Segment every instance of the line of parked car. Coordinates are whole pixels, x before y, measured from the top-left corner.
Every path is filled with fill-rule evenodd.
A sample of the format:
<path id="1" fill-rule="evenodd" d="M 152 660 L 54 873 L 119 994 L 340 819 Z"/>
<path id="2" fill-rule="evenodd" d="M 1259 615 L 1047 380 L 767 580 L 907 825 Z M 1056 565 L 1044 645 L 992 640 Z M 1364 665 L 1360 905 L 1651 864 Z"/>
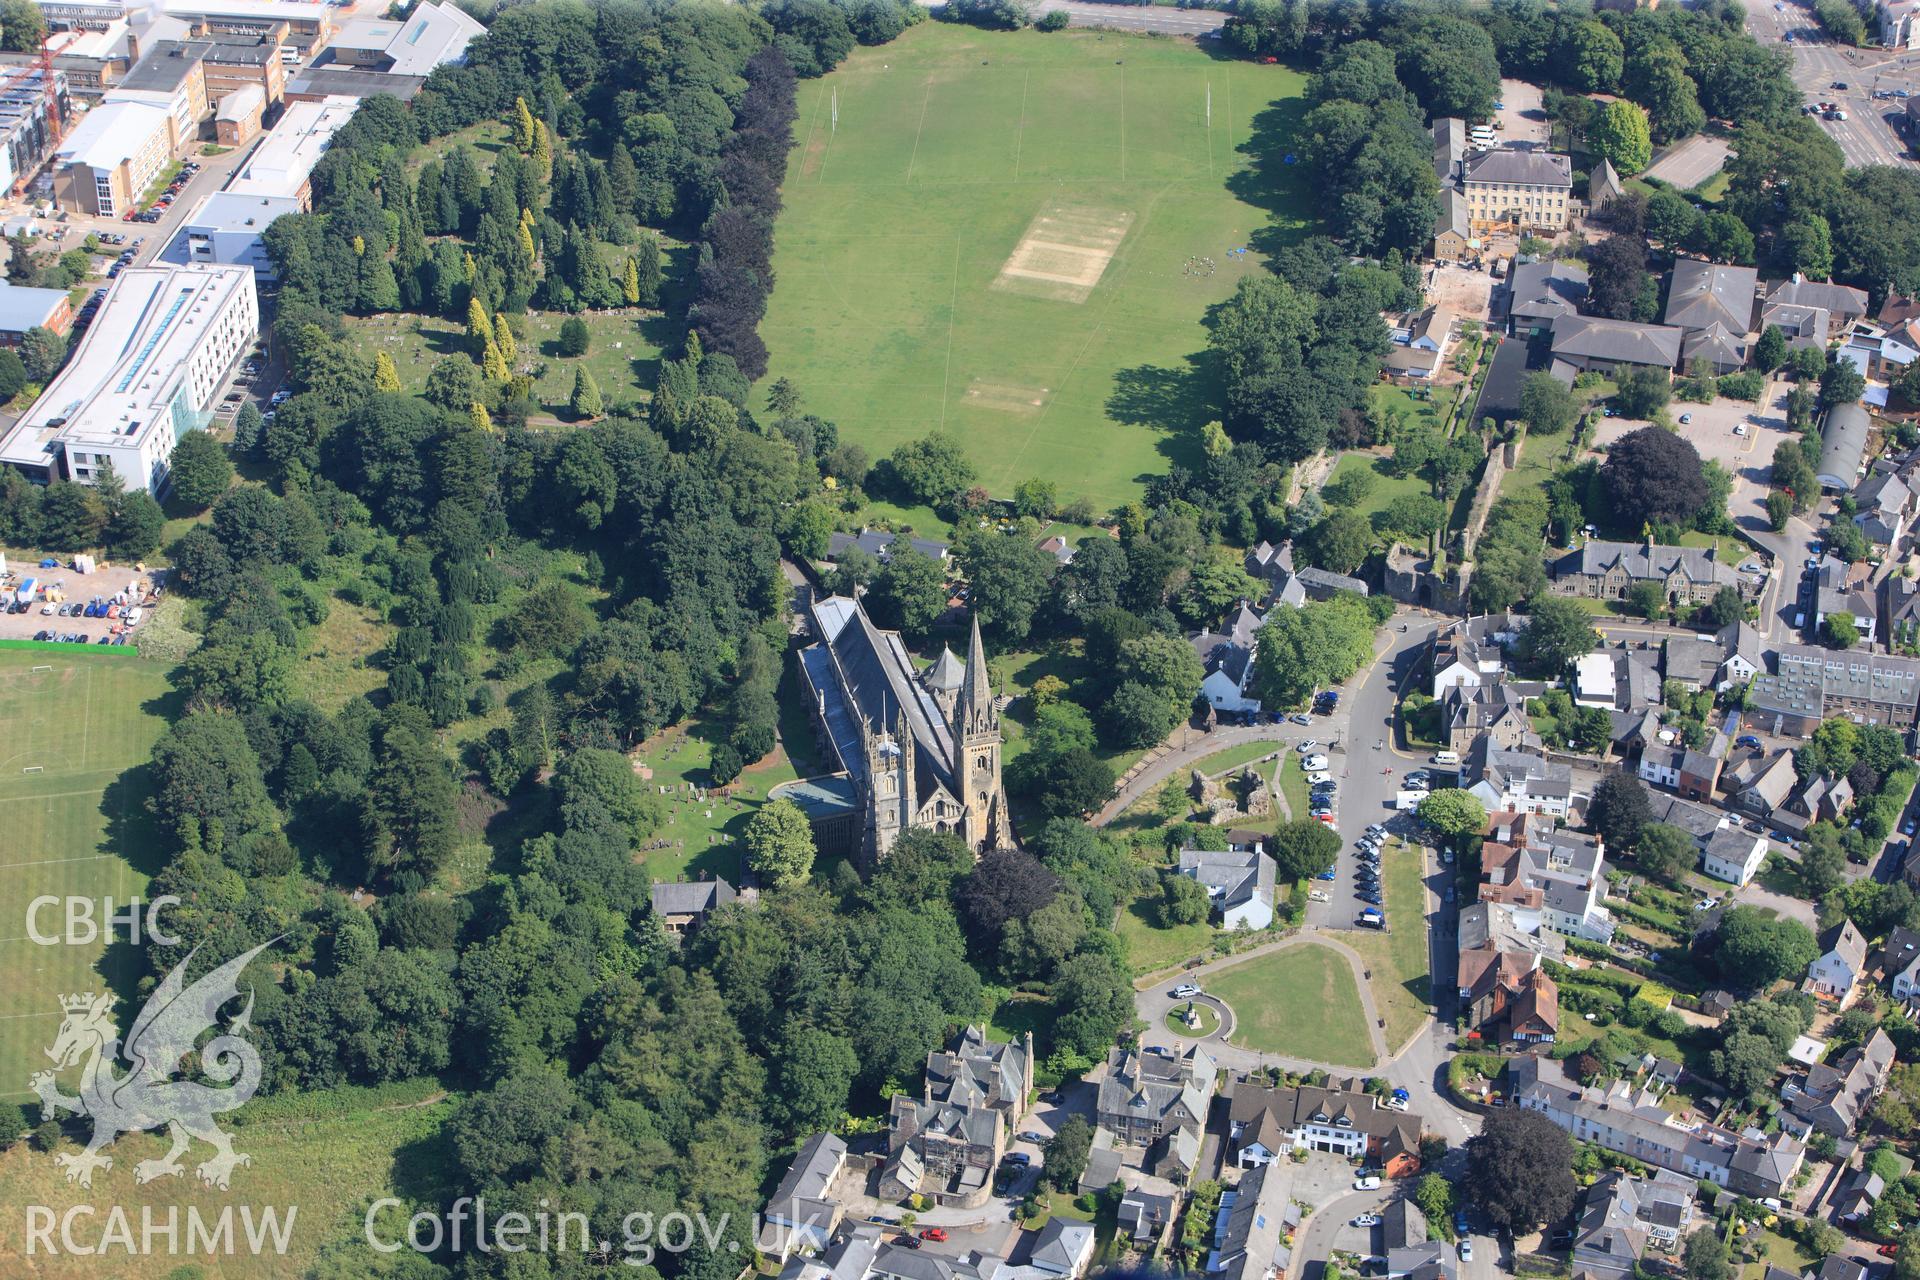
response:
<path id="1" fill-rule="evenodd" d="M 128 633 L 122 632 L 110 635 L 102 635 L 96 638 L 80 632 L 64 633 L 57 633 L 51 630 L 39 630 L 32 637 L 35 641 L 78 644 L 83 645 L 89 644 L 123 646 L 129 643 Z"/>
<path id="2" fill-rule="evenodd" d="M 145 210 L 129 209 L 123 216 L 124 220 L 151 223 L 158 222 L 175 198 L 199 171 L 200 167 L 196 162 L 187 161 L 152 206 Z"/>

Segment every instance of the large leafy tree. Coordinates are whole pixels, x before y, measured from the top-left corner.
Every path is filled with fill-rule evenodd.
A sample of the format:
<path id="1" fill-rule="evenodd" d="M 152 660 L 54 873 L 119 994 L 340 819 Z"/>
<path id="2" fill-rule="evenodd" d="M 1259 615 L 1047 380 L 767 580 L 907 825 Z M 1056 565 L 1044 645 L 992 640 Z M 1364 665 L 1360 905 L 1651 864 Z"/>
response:
<path id="1" fill-rule="evenodd" d="M 1588 126 L 1587 141 L 1595 153 L 1607 159 L 1622 176 L 1631 176 L 1646 168 L 1651 159 L 1652 147 L 1647 113 L 1632 102 L 1617 99 L 1606 104 Z"/>
<path id="2" fill-rule="evenodd" d="M 1462 1186 L 1470 1199 L 1497 1228 L 1517 1234 L 1562 1217 L 1571 1210 L 1575 1191 L 1572 1144 L 1566 1133 L 1543 1114 L 1510 1106 L 1488 1116 L 1481 1133 L 1467 1143 L 1468 1169 Z"/>
<path id="3" fill-rule="evenodd" d="M 1735 906 L 1725 913 L 1716 932 L 1718 947 L 1717 957 L 1723 975 L 1748 987 L 1764 987 L 1780 979 L 1801 976 L 1818 954 L 1817 942 L 1808 927 L 1796 920 L 1770 917 L 1749 906 Z"/>
<path id="4" fill-rule="evenodd" d="M 1643 827 L 1652 820 L 1651 805 L 1644 785 L 1633 775 L 1621 769 L 1608 774 L 1596 785 L 1587 810 L 1588 823 L 1610 849 L 1632 849 Z"/>
<path id="5" fill-rule="evenodd" d="M 749 819 L 744 836 L 748 865 L 775 888 L 787 888 L 803 882 L 811 871 L 816 851 L 810 822 L 799 806 L 790 800 L 782 798 L 769 801 Z"/>
<path id="6" fill-rule="evenodd" d="M 1546 671 L 1557 673 L 1579 658 L 1591 652 L 1599 642 L 1600 637 L 1593 627 L 1591 615 L 1572 600 L 1556 596 L 1546 596 L 1532 602 L 1525 637 L 1525 646 L 1532 661 Z"/>
<path id="7" fill-rule="evenodd" d="M 1437 833 L 1450 839 L 1479 834 L 1487 827 L 1487 813 L 1481 802 L 1467 791 L 1455 789 L 1432 791 L 1419 803 L 1417 813 L 1422 823 Z"/>
<path id="8" fill-rule="evenodd" d="M 1646 522 L 1691 525 L 1709 496 L 1700 456 L 1692 444 L 1674 433 L 1652 426 L 1628 433 L 1614 444 L 1599 472 L 1619 523 L 1635 531 Z"/>

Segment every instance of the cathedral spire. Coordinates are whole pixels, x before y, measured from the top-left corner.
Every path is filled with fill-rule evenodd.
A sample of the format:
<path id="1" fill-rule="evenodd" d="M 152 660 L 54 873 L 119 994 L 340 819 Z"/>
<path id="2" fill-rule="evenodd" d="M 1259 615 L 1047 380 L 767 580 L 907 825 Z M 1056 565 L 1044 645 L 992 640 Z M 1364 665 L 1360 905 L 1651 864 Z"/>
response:
<path id="1" fill-rule="evenodd" d="M 959 718 L 966 731 L 979 731 L 992 722 L 993 695 L 977 615 L 971 618 L 971 631 L 968 655 L 958 711 Z"/>

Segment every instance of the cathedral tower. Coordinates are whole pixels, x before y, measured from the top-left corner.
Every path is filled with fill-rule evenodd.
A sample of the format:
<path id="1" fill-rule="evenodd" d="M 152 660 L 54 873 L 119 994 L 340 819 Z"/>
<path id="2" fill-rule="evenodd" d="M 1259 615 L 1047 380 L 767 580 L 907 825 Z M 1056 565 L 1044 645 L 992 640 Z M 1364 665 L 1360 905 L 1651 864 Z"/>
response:
<path id="1" fill-rule="evenodd" d="M 995 707 L 977 616 L 973 617 L 969 650 L 959 694 L 951 713 L 957 765 L 954 775 L 965 814 L 962 834 L 970 847 L 981 852 L 1009 845 L 1001 772 L 1002 740 L 999 714 Z"/>

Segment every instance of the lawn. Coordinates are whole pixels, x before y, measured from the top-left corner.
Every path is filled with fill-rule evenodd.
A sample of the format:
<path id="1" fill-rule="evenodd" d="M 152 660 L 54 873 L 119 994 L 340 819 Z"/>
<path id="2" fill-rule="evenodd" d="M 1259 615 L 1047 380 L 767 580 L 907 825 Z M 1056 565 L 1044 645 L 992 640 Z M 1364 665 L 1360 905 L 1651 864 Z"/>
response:
<path id="1" fill-rule="evenodd" d="M 1134 972 L 1141 975 L 1156 973 L 1195 957 L 1211 955 L 1215 931 L 1207 922 L 1164 927 L 1156 919 L 1155 894 L 1137 898 L 1119 912 L 1116 930 L 1125 945 L 1128 963 Z"/>
<path id="2" fill-rule="evenodd" d="M 665 332 L 659 314 L 638 309 L 581 313 L 592 337 L 588 354 L 577 359 L 561 358 L 557 351 L 558 332 L 567 315 L 553 312 L 530 312 L 521 318 L 525 334 L 518 339 L 520 363 L 541 368 L 534 381 L 534 398 L 545 413 L 560 422 L 571 421 L 567 409 L 577 365 L 585 364 L 608 405 L 645 398 L 644 391 L 655 383 Z M 417 393 L 440 357 L 454 354 L 469 355 L 463 324 L 439 317 L 394 313 L 365 317 L 349 317 L 346 322 L 364 352 L 385 351 L 393 358 L 403 390 Z"/>
<path id="3" fill-rule="evenodd" d="M 793 378 L 814 411 L 877 456 L 940 427 L 959 437 L 988 492 L 1001 497 L 1033 475 L 1059 479 L 1063 498 L 1084 497 L 1105 508 L 1139 497 L 1146 477 L 1201 462 L 1200 427 L 1218 415 L 1218 377 L 1207 354 L 1202 314 L 1262 266 L 1257 254 L 1307 230 L 1310 195 L 1306 170 L 1283 162 L 1304 110 L 1304 76 L 1283 67 L 1213 59 L 1190 43 L 1090 31 L 1000 33 L 926 22 L 887 46 L 859 49 L 834 73 L 805 85 L 776 238 L 776 288 L 761 332 L 771 352 L 771 376 Z"/>
<path id="4" fill-rule="evenodd" d="M 1367 960 L 1375 1001 L 1387 1024 L 1386 1035 L 1390 1050 L 1400 1047 L 1425 1024 L 1430 1004 L 1429 946 L 1420 848 L 1395 839 L 1389 844 L 1382 860 L 1385 907 L 1390 931 L 1381 934 L 1356 929 L 1344 939 Z"/>
<path id="5" fill-rule="evenodd" d="M 1236 1022 L 1233 1041 L 1256 1051 L 1345 1066 L 1366 1067 L 1374 1059 L 1349 962 L 1329 948 L 1308 943 L 1279 950 L 1214 973 L 1207 981 L 1208 992 L 1232 1006 Z"/>
<path id="6" fill-rule="evenodd" d="M 389 1208 L 379 1221 L 383 1239 L 399 1239 L 413 1205 L 441 1204 L 453 1191 L 444 1184 L 454 1159 L 440 1130 L 455 1105 L 430 1078 L 377 1090 L 353 1088 L 257 1098 L 219 1121 L 253 1162 L 234 1171 L 230 1192 L 201 1185 L 191 1169 L 208 1150 L 196 1143 L 183 1176 L 138 1185 L 133 1165 L 165 1152 L 165 1134 L 125 1134 L 112 1145 L 113 1168 L 96 1174 L 92 1190 L 67 1185 L 52 1157 L 22 1144 L 0 1156 L 0 1198 L 10 1204 L 46 1206 L 61 1215 L 71 1206 L 98 1206 L 75 1218 L 75 1244 L 100 1243 L 110 1207 L 132 1223 L 132 1248 L 138 1250 L 144 1209 L 159 1227 L 178 1209 L 179 1256 L 168 1256 L 165 1235 L 152 1237 L 158 1257 L 142 1258 L 109 1245 L 111 1261 L 41 1248 L 29 1262 L 18 1230 L 0 1234 L 0 1274 L 54 1280 L 89 1280 L 103 1276 L 188 1276 L 206 1280 L 291 1280 L 309 1274 L 323 1245 L 333 1244 L 354 1264 L 334 1274 L 373 1275 L 380 1271 L 361 1232 L 365 1205 L 390 1194 L 408 1201 L 407 1209 Z M 285 1254 L 248 1250 L 240 1216 L 243 1207 L 258 1217 L 270 1209 L 292 1222 Z M 212 1227 L 223 1210 L 232 1209 L 235 1249 L 230 1253 L 187 1252 L 188 1208 Z"/>
<path id="7" fill-rule="evenodd" d="M 1371 489 L 1363 500 L 1347 508 L 1371 523 L 1377 536 L 1387 536 L 1382 522 L 1386 509 L 1400 497 L 1431 494 L 1432 486 L 1419 475 L 1395 476 L 1388 471 L 1388 456 L 1367 451 L 1349 452 L 1342 457 L 1321 490 L 1343 481 L 1357 473 L 1369 474 L 1373 480 Z"/>
<path id="8" fill-rule="evenodd" d="M 1268 740 L 1262 740 L 1239 744 L 1219 751 L 1195 761 L 1191 768 L 1211 776 L 1272 756 L 1286 749 L 1284 743 Z"/>
<path id="9" fill-rule="evenodd" d="M 635 755 L 636 762 L 651 772 L 650 785 L 664 790 L 658 794 L 666 808 L 666 822 L 640 847 L 644 862 L 652 879 L 667 880 L 718 876 L 739 884 L 742 852 L 737 843 L 753 813 L 765 802 L 769 788 L 804 775 L 782 747 L 748 768 L 733 783 L 727 795 L 699 796 L 692 788 L 704 790 L 712 785 L 709 769 L 712 745 L 724 739 L 725 726 L 693 721 L 670 728 L 650 739 Z M 798 746 L 811 752 L 811 736 L 804 736 Z M 783 721 L 782 740 L 791 740 L 791 729 Z M 792 701 L 783 698 L 783 709 Z"/>
<path id="10" fill-rule="evenodd" d="M 1311 791 L 1297 753 L 1290 751 L 1285 754 L 1278 772 L 1278 786 L 1291 817 L 1295 819 L 1307 818 L 1311 805 Z"/>
<path id="11" fill-rule="evenodd" d="M 123 932 L 110 952 L 103 943 L 38 945 L 26 936 L 25 906 L 38 896 L 78 897 L 122 903 L 145 893 L 149 877 L 159 868 L 154 832 L 144 806 L 148 790 L 146 763 L 174 702 L 163 667 L 126 653 L 72 654 L 40 651 L 0 651 L 0 724 L 6 725 L 6 748 L 0 762 L 0 899 L 11 915 L 0 935 L 0 1100 L 30 1100 L 25 1084 L 33 1070 L 47 1065 L 42 1053 L 60 1022 L 59 995 L 107 989 L 128 1000 L 144 966 Z M 59 934 L 58 911 L 40 916 L 41 930 Z"/>
<path id="12" fill-rule="evenodd" d="M 1445 421 L 1459 393 L 1458 385 L 1411 388 L 1384 382 L 1376 382 L 1367 389 L 1368 406 L 1384 419 L 1396 418 L 1404 425 L 1420 423 L 1438 430 Z"/>

